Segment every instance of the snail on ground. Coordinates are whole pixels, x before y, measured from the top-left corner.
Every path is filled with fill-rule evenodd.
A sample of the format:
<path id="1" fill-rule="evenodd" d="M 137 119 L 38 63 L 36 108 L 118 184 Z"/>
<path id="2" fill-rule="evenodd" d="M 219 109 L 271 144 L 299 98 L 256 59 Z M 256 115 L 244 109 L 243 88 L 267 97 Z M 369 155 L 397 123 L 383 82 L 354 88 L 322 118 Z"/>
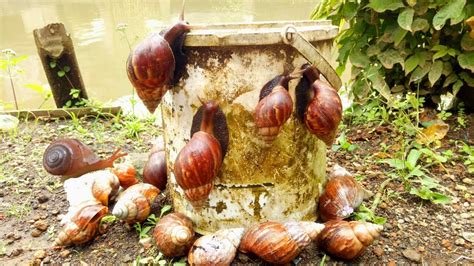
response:
<path id="1" fill-rule="evenodd" d="M 336 90 L 330 86 L 327 82 L 323 81 L 320 77 L 319 71 L 313 66 L 306 64 L 302 66 L 303 76 L 296 88 L 297 110 L 297 114 L 304 123 L 311 133 L 315 135 L 324 142 L 327 146 L 331 145 L 335 138 L 338 126 L 342 118 L 342 105 L 341 100 Z"/>
<path id="2" fill-rule="evenodd" d="M 167 182 L 167 171 L 166 154 L 164 150 L 163 143 L 156 145 L 154 145 L 151 151 L 143 170 L 143 182 L 148 183 L 153 185 L 161 190 L 165 190 Z"/>
<path id="3" fill-rule="evenodd" d="M 181 73 L 186 63 L 186 59 L 182 49 L 186 33 L 190 31 L 190 27 L 184 20 L 184 0 L 183 3 L 183 8 L 178 22 L 169 28 L 158 33 L 154 33 L 145 39 L 135 47 L 129 56 L 127 62 L 127 71 L 128 77 L 138 94 L 149 111 L 153 113 L 156 109 L 166 91 L 178 81 Z"/>
<path id="4" fill-rule="evenodd" d="M 318 235 L 323 229 L 325 225 L 312 222 L 288 222 L 284 223 L 274 222 L 266 222 L 255 225 L 248 229 L 242 238 L 239 250 L 244 253 L 252 253 L 258 256 L 268 262 L 278 264 L 284 264 L 288 263 L 298 256 L 303 249 L 316 239 Z"/>
<path id="5" fill-rule="evenodd" d="M 241 239 L 244 232 L 244 228 L 235 228 L 231 229 L 226 229 L 220 230 L 212 234 L 206 235 L 196 240 L 196 241 L 191 248 L 188 255 L 188 263 L 191 265 L 230 265 L 235 257 Z"/>
<path id="6" fill-rule="evenodd" d="M 94 197 L 96 199 L 104 205 L 107 206 L 109 205 L 109 201 L 117 196 L 118 192 L 120 188 L 120 183 L 118 178 L 112 171 L 108 171 L 103 174 L 98 175 L 94 179 L 92 186 L 92 194 Z"/>
<path id="7" fill-rule="evenodd" d="M 189 250 L 194 241 L 194 236 L 195 236 L 191 219 L 184 215 L 179 213 L 171 213 L 160 219 L 153 232 L 153 236 L 160 251 L 167 257 L 176 257 L 185 255 Z"/>
<path id="8" fill-rule="evenodd" d="M 347 260 L 351 260 L 359 257 L 374 240 L 379 237 L 380 233 L 383 229 L 383 226 L 366 222 L 352 221 L 351 222 L 345 221 L 330 221 L 325 223 L 325 228 L 319 235 L 317 242 L 320 249 L 335 257 Z"/>
<path id="9" fill-rule="evenodd" d="M 203 115 L 199 132 L 194 133 L 191 139 L 180 152 L 177 157 L 174 166 L 174 174 L 178 185 L 182 188 L 187 199 L 194 207 L 198 209 L 202 207 L 204 203 L 207 199 L 213 187 L 213 181 L 220 169 L 223 158 L 223 154 L 220 142 L 215 138 L 213 133 L 214 123 L 214 117 L 219 108 L 218 104 L 214 100 L 204 104 Z"/>
<path id="10" fill-rule="evenodd" d="M 139 181 L 136 177 L 136 171 L 135 167 L 131 164 L 125 163 L 121 164 L 118 164 L 116 167 L 112 168 L 113 173 L 118 177 L 121 186 L 125 189 L 126 189 L 131 186 L 136 184 L 140 182 Z"/>
<path id="11" fill-rule="evenodd" d="M 139 183 L 132 186 L 127 189 L 117 198 L 117 202 L 112 210 L 112 214 L 118 218 L 124 220 L 129 224 L 145 221 L 149 215 L 151 211 L 153 202 L 159 194 L 160 190 L 152 185 L 143 183 Z"/>
<path id="12" fill-rule="evenodd" d="M 113 162 L 119 158 L 126 156 L 128 153 L 121 153 L 119 149 L 114 152 L 112 156 L 107 159 L 102 160 L 94 154 L 94 152 L 87 146 L 76 139 L 63 139 L 54 142 L 49 145 L 45 151 L 43 157 L 43 166 L 46 170 L 48 172 L 53 175 L 58 175 L 66 177 L 76 177 L 94 171 L 110 167 L 113 167 Z"/>
<path id="13" fill-rule="evenodd" d="M 108 208 L 97 202 L 85 202 L 82 206 L 77 209 L 70 220 L 65 223 L 62 229 L 55 240 L 54 245 L 58 246 L 62 246 L 77 245 L 83 244 L 93 239 L 96 235 L 99 229 L 100 220 L 107 214 Z"/>
<path id="14" fill-rule="evenodd" d="M 371 192 L 364 189 L 347 170 L 335 164 L 330 174 L 328 183 L 327 183 L 324 191 L 319 199 L 319 213 L 323 221 L 336 220 L 342 220 L 347 217 L 361 204 L 363 200 L 368 198 L 373 195 Z"/>

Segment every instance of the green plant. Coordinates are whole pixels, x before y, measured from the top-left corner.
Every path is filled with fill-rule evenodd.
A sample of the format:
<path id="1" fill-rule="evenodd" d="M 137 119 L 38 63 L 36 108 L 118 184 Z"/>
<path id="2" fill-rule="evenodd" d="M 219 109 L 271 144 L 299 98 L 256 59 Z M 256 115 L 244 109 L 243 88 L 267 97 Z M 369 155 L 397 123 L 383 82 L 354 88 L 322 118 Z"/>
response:
<path id="1" fill-rule="evenodd" d="M 368 208 L 363 204 L 362 203 L 354 213 L 355 220 L 371 222 L 377 224 L 385 224 L 386 222 L 386 218 L 384 217 L 376 216 L 373 210 L 372 210 Z"/>
<path id="2" fill-rule="evenodd" d="M 138 222 L 133 225 L 135 229 L 138 232 L 140 240 L 141 239 L 150 237 L 148 233 L 151 229 L 155 227 L 156 224 L 164 214 L 171 210 L 172 207 L 169 205 L 164 205 L 161 209 L 159 218 L 158 216 L 157 218 L 155 214 L 150 214 L 146 221 L 145 221 L 143 225 L 139 223 Z"/>
<path id="3" fill-rule="evenodd" d="M 357 149 L 358 147 L 357 145 L 353 144 L 352 144 L 346 139 L 345 132 L 342 132 L 339 136 L 336 141 L 337 144 L 333 144 L 332 146 L 332 150 L 335 152 L 342 148 L 343 149 L 348 150 L 346 151 L 351 152 Z"/>
<path id="4" fill-rule="evenodd" d="M 18 110 L 18 102 L 17 100 L 15 88 L 13 80 L 17 75 L 23 73 L 23 69 L 19 68 L 18 64 L 28 58 L 28 56 L 17 56 L 16 52 L 14 50 L 10 49 L 5 49 L 0 51 L 1 55 L 2 53 L 3 58 L 0 58 L 0 70 L 5 71 L 10 81 L 10 84 L 14 98 L 14 101 L 16 109 Z"/>
<path id="5" fill-rule="evenodd" d="M 468 144 L 464 143 L 462 149 L 462 153 L 463 151 L 466 155 L 464 158 L 464 165 L 466 165 L 468 173 L 473 174 L 474 174 L 474 146 L 469 146 Z"/>
<path id="6" fill-rule="evenodd" d="M 439 95 L 450 91 L 454 96 L 463 88 L 474 89 L 474 40 L 469 37 L 463 21 L 474 14 L 474 2 L 463 0 L 418 1 L 386 0 L 322 0 L 312 13 L 312 19 L 327 18 L 342 29 L 336 40 L 339 49 L 337 73 L 342 74 L 349 60 L 352 65 L 352 86 L 351 93 L 357 102 L 362 103 L 369 99 L 373 91 L 384 98 L 384 102 L 390 105 L 394 100 L 392 93 L 418 91 L 420 95 L 428 95 L 435 103 L 439 103 Z"/>
<path id="7" fill-rule="evenodd" d="M 112 224 L 116 222 L 117 221 L 117 217 L 113 215 L 106 215 L 101 219 L 100 223 L 100 227 L 101 226 L 105 224 Z"/>
<path id="8" fill-rule="evenodd" d="M 36 92 L 42 96 L 43 100 L 43 101 L 38 107 L 39 110 L 52 96 L 52 93 L 50 89 L 37 84 L 25 84 L 24 87 L 32 90 Z"/>

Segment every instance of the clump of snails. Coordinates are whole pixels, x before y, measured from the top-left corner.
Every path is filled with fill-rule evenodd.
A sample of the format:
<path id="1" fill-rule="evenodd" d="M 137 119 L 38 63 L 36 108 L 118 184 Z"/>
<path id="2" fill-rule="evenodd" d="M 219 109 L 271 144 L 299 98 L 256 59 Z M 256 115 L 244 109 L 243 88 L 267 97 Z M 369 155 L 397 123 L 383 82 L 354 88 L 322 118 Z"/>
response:
<path id="1" fill-rule="evenodd" d="M 241 239 L 244 232 L 244 228 L 235 228 L 231 229 L 226 229 L 220 230 L 212 234 L 206 235 L 196 240 L 196 241 L 191 248 L 188 255 L 188 263 L 191 265 L 230 265 L 235 257 Z"/>
<path id="2" fill-rule="evenodd" d="M 177 257 L 185 255 L 189 250 L 195 239 L 195 235 L 191 219 L 180 213 L 171 213 L 160 219 L 153 232 L 153 237 L 159 250 L 167 257 Z"/>
<path id="3" fill-rule="evenodd" d="M 127 61 L 127 72 L 129 80 L 135 88 L 138 95 L 150 112 L 153 113 L 156 109 L 166 91 L 178 81 L 186 63 L 186 58 L 182 50 L 186 33 L 190 31 L 190 27 L 184 20 L 184 0 L 183 2 L 183 8 L 178 22 L 169 28 L 158 33 L 152 34 L 137 45 L 130 54 Z"/>
<path id="4" fill-rule="evenodd" d="M 333 88 L 325 81 L 320 78 L 320 72 L 313 66 L 308 64 L 302 65 L 303 77 L 298 84 L 295 91 L 297 102 L 297 115 L 305 124 L 309 131 L 320 139 L 328 146 L 332 144 L 335 138 L 338 126 L 342 118 L 342 103 L 337 91 Z"/>
<path id="5" fill-rule="evenodd" d="M 317 242 L 320 249 L 337 258 L 348 260 L 352 260 L 362 255 L 365 250 L 373 241 L 379 237 L 380 233 L 383 229 L 383 226 L 366 222 L 354 221 L 349 222 L 347 221 L 330 221 L 325 223 L 325 227 L 319 235 Z"/>
<path id="6" fill-rule="evenodd" d="M 62 246 L 77 245 L 83 244 L 91 240 L 96 236 L 99 229 L 100 220 L 107 214 L 108 208 L 97 202 L 84 202 L 81 207 L 77 208 L 71 219 L 65 223 L 54 242 L 54 245 L 58 246 Z"/>
<path id="7" fill-rule="evenodd" d="M 102 173 L 94 178 L 92 185 L 92 194 L 94 197 L 96 199 L 104 205 L 108 206 L 110 200 L 114 198 L 118 193 L 120 188 L 120 184 L 119 179 L 112 171 L 104 171 L 103 175 Z"/>
<path id="8" fill-rule="evenodd" d="M 136 171 L 135 167 L 131 164 L 127 163 L 118 164 L 118 165 L 112 169 L 113 173 L 118 177 L 120 184 L 120 186 L 126 189 L 131 186 L 139 183 L 139 181 L 136 177 Z"/>
<path id="9" fill-rule="evenodd" d="M 166 154 L 164 150 L 164 144 L 162 141 L 159 143 L 154 145 L 151 150 L 148 160 L 145 165 L 143 171 L 143 182 L 148 183 L 153 185 L 161 190 L 165 190 L 167 182 L 167 171 Z"/>
<path id="10" fill-rule="evenodd" d="M 318 235 L 323 229 L 325 225 L 312 222 L 290 222 L 282 223 L 270 221 L 255 225 L 248 229 L 242 238 L 239 249 L 242 253 L 252 253 L 258 256 L 268 262 L 278 264 L 285 264 L 290 262 L 299 255 L 302 250 L 318 237 Z"/>
<path id="11" fill-rule="evenodd" d="M 152 206 L 156 198 L 159 194 L 160 190 L 152 185 L 143 183 L 139 183 L 132 186 L 127 189 L 117 198 L 117 202 L 112 210 L 112 214 L 118 218 L 124 220 L 129 224 L 133 224 L 137 222 L 142 222 L 146 220 L 152 210 Z"/>
<path id="12" fill-rule="evenodd" d="M 178 185 L 183 189 L 185 196 L 194 208 L 199 209 L 203 206 L 209 195 L 213 187 L 213 181 L 220 169 L 224 154 L 221 144 L 214 134 L 215 116 L 220 110 L 216 101 L 210 101 L 202 105 L 202 120 L 200 124 L 200 130 L 193 134 L 191 139 L 179 153 L 174 164 L 174 174 Z"/>
<path id="13" fill-rule="evenodd" d="M 319 204 L 318 208 L 320 216 L 323 221 L 336 220 L 342 220 L 352 214 L 355 208 L 356 208 L 361 204 L 363 200 L 372 196 L 371 192 L 363 188 L 347 170 L 335 164 L 329 176 L 329 180 L 326 185 L 325 189 L 319 199 Z"/>
<path id="14" fill-rule="evenodd" d="M 121 153 L 119 148 L 114 152 L 112 156 L 107 159 L 101 159 L 95 155 L 93 151 L 87 146 L 76 139 L 61 139 L 63 140 L 58 140 L 50 144 L 45 151 L 43 155 L 43 166 L 47 172 L 53 175 L 57 175 L 65 177 L 77 177 L 85 174 L 94 171 L 110 167 L 113 167 L 114 161 L 127 155 L 127 153 Z"/>

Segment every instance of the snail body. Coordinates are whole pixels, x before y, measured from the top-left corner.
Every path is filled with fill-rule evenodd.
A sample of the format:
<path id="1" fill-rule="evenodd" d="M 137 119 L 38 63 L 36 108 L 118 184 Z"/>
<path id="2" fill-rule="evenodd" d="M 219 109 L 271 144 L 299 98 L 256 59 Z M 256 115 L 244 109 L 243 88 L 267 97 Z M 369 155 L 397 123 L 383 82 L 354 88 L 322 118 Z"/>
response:
<path id="1" fill-rule="evenodd" d="M 148 183 L 153 185 L 161 190 L 165 190 L 167 182 L 167 170 L 166 155 L 165 150 L 158 146 L 159 145 L 154 145 L 148 158 L 148 160 L 145 165 L 143 171 L 143 182 Z"/>
<path id="2" fill-rule="evenodd" d="M 104 205 L 108 206 L 110 200 L 114 198 L 118 193 L 120 186 L 119 178 L 113 173 L 107 171 L 106 174 L 97 175 L 94 179 L 92 186 L 92 194 L 94 197 L 96 199 Z"/>
<path id="3" fill-rule="evenodd" d="M 127 223 L 132 224 L 137 222 L 141 222 L 147 219 L 151 211 L 153 202 L 159 194 L 160 190 L 152 185 L 143 183 L 139 183 L 132 186 L 127 189 L 117 198 L 117 202 L 112 210 L 112 214 L 118 218 L 126 221 Z"/>
<path id="4" fill-rule="evenodd" d="M 260 93 L 260 99 L 256 107 L 254 116 L 257 129 L 260 136 L 265 142 L 270 143 L 275 139 L 281 130 L 283 125 L 290 118 L 293 108 L 293 102 L 288 91 L 288 82 L 291 79 L 289 75 L 279 75 L 264 85 Z"/>
<path id="5" fill-rule="evenodd" d="M 359 257 L 374 240 L 379 237 L 380 233 L 383 229 L 383 226 L 366 222 L 352 221 L 351 222 L 345 221 L 330 221 L 325 223 L 325 228 L 319 235 L 317 242 L 320 249 L 335 257 L 347 260 L 351 260 Z"/>
<path id="6" fill-rule="evenodd" d="M 168 29 L 159 33 L 154 33 L 145 39 L 135 47 L 129 56 L 127 62 L 127 74 L 130 81 L 135 88 L 139 97 L 140 97 L 151 114 L 155 111 L 163 96 L 170 87 L 178 80 L 181 69 L 185 64 L 185 58 L 182 51 L 182 47 L 186 33 L 190 30 L 188 25 L 184 22 L 183 13 L 182 13 L 179 21 Z"/>
<path id="7" fill-rule="evenodd" d="M 131 186 L 136 184 L 140 182 L 139 181 L 136 177 L 136 170 L 134 166 L 130 164 L 124 163 L 116 166 L 117 167 L 112 168 L 113 173 L 117 176 L 121 187 L 125 188 L 126 189 Z"/>
<path id="8" fill-rule="evenodd" d="M 83 206 L 79 207 L 70 220 L 65 223 L 54 242 L 54 245 L 58 246 L 62 246 L 77 245 L 83 244 L 93 239 L 96 235 L 99 230 L 100 219 L 108 213 L 108 208 L 97 202 L 85 202 Z"/>
<path id="9" fill-rule="evenodd" d="M 113 167 L 113 162 L 119 158 L 126 156 L 126 153 L 121 153 L 119 149 L 115 151 L 111 157 L 103 160 L 96 156 L 90 148 L 76 139 L 64 139 L 53 142 L 48 146 L 43 155 L 43 166 L 47 172 L 53 175 L 57 175 L 67 177 L 76 177 L 94 171 L 110 167 Z"/>
<path id="10" fill-rule="evenodd" d="M 212 234 L 206 235 L 196 240 L 196 241 L 191 248 L 188 255 L 188 263 L 191 265 L 230 265 L 235 257 L 241 239 L 244 232 L 244 228 L 235 228 L 231 229 L 226 229 L 220 230 Z"/>
<path id="11" fill-rule="evenodd" d="M 253 253 L 269 263 L 282 264 L 288 263 L 298 256 L 302 250 L 312 242 L 317 239 L 318 234 L 323 230 L 324 225 L 312 222 L 290 222 L 282 223 L 270 221 L 255 225 L 248 229 L 242 238 L 239 249 L 242 253 Z"/>
<path id="12" fill-rule="evenodd" d="M 167 257 L 176 257 L 185 255 L 189 250 L 193 243 L 195 234 L 193 229 L 193 225 L 191 219 L 184 215 L 179 213 L 171 213 L 160 219 L 153 232 L 153 236 L 160 251 Z"/>
<path id="13" fill-rule="evenodd" d="M 177 157 L 174 166 L 174 172 L 177 184 L 182 188 L 187 199 L 193 207 L 198 209 L 202 207 L 204 203 L 207 199 L 213 187 L 213 180 L 218 173 L 222 164 L 223 156 L 221 146 L 218 140 L 213 136 L 213 118 L 218 109 L 217 103 L 213 101 L 204 104 L 204 112 L 200 130 L 193 134 L 192 138 L 180 152 Z"/>
<path id="14" fill-rule="evenodd" d="M 327 182 L 324 192 L 320 195 L 318 208 L 320 216 L 323 221 L 336 220 L 342 220 L 348 217 L 363 201 L 365 199 L 373 195 L 371 192 L 364 189 L 347 170 L 337 165 L 333 169 L 330 174 L 328 184 Z"/>

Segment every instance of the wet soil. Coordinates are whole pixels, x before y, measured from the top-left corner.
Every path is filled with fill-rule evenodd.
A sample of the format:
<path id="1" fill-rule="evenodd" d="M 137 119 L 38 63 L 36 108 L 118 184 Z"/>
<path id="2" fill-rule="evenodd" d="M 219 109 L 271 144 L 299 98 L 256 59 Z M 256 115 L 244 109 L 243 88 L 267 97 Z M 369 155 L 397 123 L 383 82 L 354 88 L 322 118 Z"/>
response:
<path id="1" fill-rule="evenodd" d="M 80 120 L 80 130 L 69 121 L 57 120 L 51 121 L 22 122 L 16 134 L 3 134 L 0 151 L 0 263 L 5 265 L 34 263 L 108 264 L 131 263 L 135 260 L 157 255 L 157 248 L 145 248 L 140 242 L 136 230 L 119 221 L 109 225 L 106 232 L 84 246 L 59 249 L 51 248 L 52 242 L 59 229 L 59 220 L 66 211 L 68 206 L 61 181 L 45 172 L 42 166 L 42 154 L 49 143 L 60 137 L 75 137 L 90 145 L 102 157 L 109 155 L 120 145 L 124 151 L 137 154 L 146 153 L 151 147 L 151 143 L 160 131 L 151 127 L 140 133 L 139 138 L 130 138 L 123 133 L 126 129 L 109 120 L 89 120 Z M 381 184 L 386 180 L 391 169 L 387 165 L 376 163 L 382 151 L 389 155 L 400 149 L 401 136 L 390 126 L 363 125 L 351 127 L 346 133 L 347 139 L 359 148 L 350 152 L 344 149 L 328 152 L 328 168 L 337 163 L 361 178 L 361 182 L 369 191 L 384 192 L 375 214 L 387 218 L 381 237 L 371 245 L 361 257 L 351 262 L 340 261 L 326 256 L 312 244 L 293 262 L 303 265 L 319 264 L 324 259 L 326 263 L 375 264 L 387 264 L 392 265 L 406 263 L 446 264 L 455 263 L 474 264 L 474 244 L 465 233 L 474 233 L 474 222 L 473 175 L 468 173 L 460 152 L 462 142 L 474 145 L 474 116 L 470 115 L 468 128 L 457 128 L 454 116 L 449 122 L 452 129 L 442 141 L 440 150 L 452 150 L 455 154 L 447 163 L 431 165 L 428 169 L 432 177 L 437 179 L 446 189 L 445 193 L 454 199 L 451 204 L 444 205 L 434 204 L 407 193 L 401 181 L 397 179 L 390 181 L 381 191 Z M 235 265 L 263 264 L 259 259 L 239 253 L 234 261 Z M 364 205 L 370 206 L 375 198 L 370 198 Z"/>

